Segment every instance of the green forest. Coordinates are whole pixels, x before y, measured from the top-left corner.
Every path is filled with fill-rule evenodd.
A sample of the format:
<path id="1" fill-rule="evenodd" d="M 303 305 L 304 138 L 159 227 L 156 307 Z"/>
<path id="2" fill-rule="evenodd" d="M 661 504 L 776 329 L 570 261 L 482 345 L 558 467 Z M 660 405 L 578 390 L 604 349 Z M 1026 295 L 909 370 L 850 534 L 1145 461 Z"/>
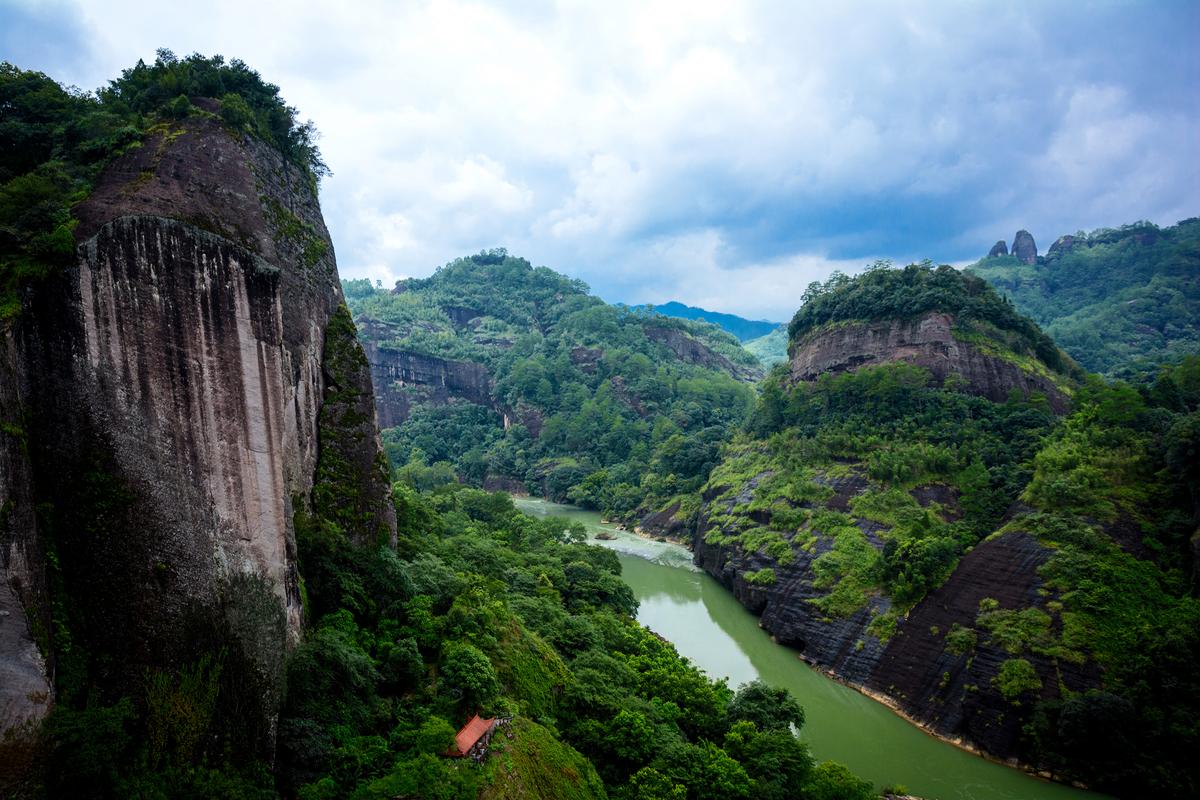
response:
<path id="1" fill-rule="evenodd" d="M 1067 247 L 1054 248 L 1030 266 L 1009 255 L 985 258 L 967 268 L 982 277 L 1011 299 L 1016 308 L 1036 321 L 1068 353 L 1089 371 L 1132 380 L 1152 379 L 1160 363 L 1173 362 L 1200 349 L 1200 219 L 1192 218 L 1164 228 L 1145 222 L 1073 234 Z"/>
<path id="2" fill-rule="evenodd" d="M 400 350 L 485 365 L 492 378 L 490 407 L 462 401 L 444 405 L 419 405 L 405 424 L 384 431 L 385 448 L 400 470 L 441 464 L 477 487 L 490 475 L 513 478 L 533 492 L 627 518 L 639 511 L 656 510 L 698 490 L 717 461 L 720 443 L 747 419 L 756 395 L 747 378 L 760 375 L 758 362 L 730 335 L 708 323 L 663 317 L 648 311 L 612 306 L 589 294 L 586 285 L 498 250 L 452 261 L 427 279 L 407 279 L 397 293 L 373 287 L 365 280 L 344 282 L 346 298 L 366 338 L 383 349 Z M 648 326 L 662 336 L 674 336 L 701 355 L 692 364 L 646 333 Z M 449 315 L 458 309 L 473 316 L 468 326 L 454 323 Z M 514 421 L 506 428 L 501 423 L 504 412 Z"/>
<path id="3" fill-rule="evenodd" d="M 400 524 L 399 545 L 354 546 L 332 512 L 298 515 L 296 523 L 308 621 L 304 641 L 288 659 L 286 689 L 274 753 L 256 751 L 244 723 L 245 688 L 230 680 L 226 651 L 206 652 L 199 641 L 196 661 L 174 674 L 150 675 L 146 698 L 104 698 L 86 693 L 64 697 L 44 726 L 49 746 L 45 776 L 51 797 L 268 798 L 280 794 L 306 800 L 475 797 L 688 799 L 760 798 L 871 799 L 875 791 L 835 763 L 816 764 L 794 732 L 804 724 L 803 710 L 789 694 L 752 682 L 735 691 L 710 679 L 632 619 L 637 605 L 613 552 L 583 543 L 583 531 L 559 519 L 537 520 L 516 511 L 509 496 L 465 487 L 450 478 L 424 493 L 401 481 L 392 490 Z M 514 718 L 483 767 L 444 757 L 462 720 L 473 713 Z"/>

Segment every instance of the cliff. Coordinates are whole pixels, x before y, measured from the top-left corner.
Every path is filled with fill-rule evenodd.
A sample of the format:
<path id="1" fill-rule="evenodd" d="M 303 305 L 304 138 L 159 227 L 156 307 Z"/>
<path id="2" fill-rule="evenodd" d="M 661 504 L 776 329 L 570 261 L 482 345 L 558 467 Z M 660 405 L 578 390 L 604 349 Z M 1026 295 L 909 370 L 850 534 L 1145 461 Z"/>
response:
<path id="1" fill-rule="evenodd" d="M 346 467 L 373 509 L 389 508 L 386 472 L 381 472 L 370 377 L 366 369 L 339 372 L 355 391 L 354 445 L 320 440 L 320 417 L 332 388 L 326 327 L 342 300 L 333 253 L 311 178 L 263 142 L 231 133 L 214 117 L 201 115 L 158 128 L 105 169 L 89 198 L 76 208 L 77 260 L 73 266 L 38 286 L 28 297 L 11 345 L 28 391 L 15 399 L 28 421 L 31 502 L 39 509 L 35 534 L 22 502 L 6 560 L 12 586 L 16 553 L 51 551 L 49 587 L 22 604 L 35 621 L 52 608 L 56 631 L 43 642 L 43 654 L 62 691 L 96 685 L 111 693 L 134 693 L 148 671 L 169 669 L 224 648 L 224 672 L 242 686 L 246 716 L 259 716 L 260 747 L 270 739 L 280 695 L 284 654 L 300 635 L 303 613 L 293 525 L 294 512 L 310 503 L 319 454 L 336 446 L 358 452 Z"/>
<path id="2" fill-rule="evenodd" d="M 486 366 L 475 362 L 449 359 L 387 345 L 387 327 L 367 319 L 360 328 L 360 338 L 366 353 L 373 382 L 380 428 L 389 428 L 403 424 L 415 408 L 424 405 L 446 405 L 457 400 L 490 407 L 495 405 L 492 395 L 493 383 Z"/>
<path id="3" fill-rule="evenodd" d="M 659 325 L 648 324 L 644 326 L 645 336 L 651 341 L 663 344 L 683 362 L 727 373 L 743 381 L 756 381 L 764 377 L 761 368 L 744 364 L 735 364 L 729 359 L 716 352 L 697 339 L 680 330 Z"/>
<path id="4" fill-rule="evenodd" d="M 796 560 L 784 566 L 771 556 L 734 545 L 713 545 L 706 542 L 707 520 L 694 540 L 695 563 L 728 588 L 747 608 L 760 616 L 760 625 L 780 642 L 796 649 L 805 661 L 881 699 L 932 732 L 1003 759 L 1020 754 L 1022 729 L 1032 713 L 1030 694 L 1016 705 L 1000 691 L 1001 668 L 1015 654 L 977 630 L 981 603 L 995 602 L 997 609 L 1010 611 L 1045 606 L 1047 591 L 1037 571 L 1052 551 L 1020 531 L 985 541 L 964 556 L 946 582 L 897 619 L 894 630 L 882 639 L 872 622 L 894 609 L 888 595 L 874 592 L 863 607 L 846 617 L 830 616 L 814 603 L 829 593 L 812 567 L 815 560 L 834 549 L 833 539 L 818 531 L 812 551 L 798 550 Z M 1078 693 L 1102 684 L 1095 663 L 1080 664 L 1038 653 L 1024 653 L 1040 684 L 1031 699 L 1055 700 L 1064 689 Z M 776 581 L 768 586 L 752 584 L 746 576 L 764 568 L 774 569 Z M 958 646 L 956 632 L 971 631 L 969 646 Z M 880 529 L 861 518 L 863 530 Z M 883 546 L 877 535 L 872 544 Z"/>
<path id="5" fill-rule="evenodd" d="M 995 344 L 990 347 L 966 341 L 967 337 L 957 332 L 954 315 L 943 312 L 929 312 L 915 319 L 841 323 L 811 331 L 791 344 L 790 373 L 793 381 L 813 381 L 821 375 L 892 362 L 904 362 L 927 369 L 940 385 L 953 375 L 957 383 L 967 390 L 996 402 L 1003 402 L 1014 389 L 1027 399 L 1034 391 L 1044 394 L 1054 409 L 1061 413 L 1069 405 L 1065 382 L 1034 359 L 1024 359 L 1023 363 Z"/>

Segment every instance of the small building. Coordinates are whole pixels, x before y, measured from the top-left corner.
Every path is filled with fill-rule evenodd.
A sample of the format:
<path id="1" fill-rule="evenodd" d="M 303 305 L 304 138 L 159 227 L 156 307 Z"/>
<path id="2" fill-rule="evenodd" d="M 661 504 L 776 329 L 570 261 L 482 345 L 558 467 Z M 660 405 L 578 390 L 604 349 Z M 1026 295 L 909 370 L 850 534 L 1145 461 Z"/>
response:
<path id="1" fill-rule="evenodd" d="M 455 736 L 455 745 L 445 754 L 450 757 L 468 757 L 477 762 L 481 762 L 486 756 L 490 741 L 498 722 L 496 718 L 484 719 L 475 714 Z"/>

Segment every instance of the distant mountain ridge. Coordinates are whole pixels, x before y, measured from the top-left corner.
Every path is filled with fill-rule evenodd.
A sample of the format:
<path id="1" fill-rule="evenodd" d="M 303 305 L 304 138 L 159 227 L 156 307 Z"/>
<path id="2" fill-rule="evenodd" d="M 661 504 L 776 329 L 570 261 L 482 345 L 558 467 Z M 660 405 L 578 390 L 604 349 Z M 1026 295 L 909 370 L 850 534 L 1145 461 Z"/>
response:
<path id="1" fill-rule="evenodd" d="M 1011 252 L 1000 240 L 984 258 L 966 268 L 1009 297 L 1017 308 L 1034 319 L 1062 348 L 1087 369 L 1114 377 L 1133 377 L 1156 372 L 1160 363 L 1177 360 L 1200 348 L 1200 218 L 1192 218 L 1162 229 L 1148 221 L 1061 236 L 1040 256 L 1032 237 L 1025 231 L 1018 232 Z"/>
<path id="2" fill-rule="evenodd" d="M 633 310 L 648 309 L 664 316 L 693 320 L 707 321 L 720 327 L 735 336 L 742 343 L 765 336 L 778 327 L 781 323 L 764 320 L 751 320 L 733 314 L 712 311 L 698 307 L 689 306 L 676 301 L 671 301 L 660 305 L 648 304 L 632 306 Z"/>

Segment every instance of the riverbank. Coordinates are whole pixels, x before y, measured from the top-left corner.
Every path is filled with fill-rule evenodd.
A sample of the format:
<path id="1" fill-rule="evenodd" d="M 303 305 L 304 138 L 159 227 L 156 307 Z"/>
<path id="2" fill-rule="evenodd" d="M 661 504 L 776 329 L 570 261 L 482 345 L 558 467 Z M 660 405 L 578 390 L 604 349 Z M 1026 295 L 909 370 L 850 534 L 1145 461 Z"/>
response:
<path id="1" fill-rule="evenodd" d="M 738 603 L 731 593 L 692 563 L 691 555 L 685 548 L 603 524 L 594 512 L 533 499 L 521 499 L 517 506 L 538 516 L 562 516 L 583 524 L 596 544 L 615 550 L 622 562 L 623 576 L 639 600 L 638 620 L 715 678 L 725 678 L 732 687 L 756 679 L 791 690 L 804 704 L 808 720 L 801 734 L 819 760 L 829 759 L 846 763 L 855 773 L 881 786 L 903 784 L 911 794 L 934 800 L 1097 800 L 1100 796 L 1020 770 L 999 761 L 985 759 L 912 723 L 887 703 L 806 664 L 796 651 L 778 644 L 758 624 L 758 618 Z M 614 541 L 595 540 L 596 533 L 613 531 Z"/>

